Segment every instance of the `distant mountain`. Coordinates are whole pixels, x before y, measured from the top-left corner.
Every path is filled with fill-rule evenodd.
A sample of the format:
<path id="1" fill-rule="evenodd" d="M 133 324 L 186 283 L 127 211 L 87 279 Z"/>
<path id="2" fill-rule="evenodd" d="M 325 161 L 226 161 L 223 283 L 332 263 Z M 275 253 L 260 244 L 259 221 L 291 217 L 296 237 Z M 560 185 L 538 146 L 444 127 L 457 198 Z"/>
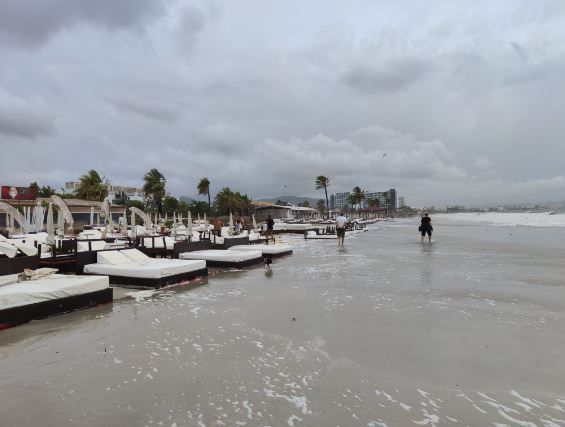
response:
<path id="1" fill-rule="evenodd" d="M 318 200 L 323 199 L 325 200 L 325 196 L 319 198 L 315 198 L 299 196 L 278 196 L 280 197 L 266 198 L 262 198 L 259 200 L 266 201 L 275 203 L 279 200 L 295 205 L 297 205 L 304 202 L 304 201 L 308 201 L 311 207 L 316 207 Z"/>

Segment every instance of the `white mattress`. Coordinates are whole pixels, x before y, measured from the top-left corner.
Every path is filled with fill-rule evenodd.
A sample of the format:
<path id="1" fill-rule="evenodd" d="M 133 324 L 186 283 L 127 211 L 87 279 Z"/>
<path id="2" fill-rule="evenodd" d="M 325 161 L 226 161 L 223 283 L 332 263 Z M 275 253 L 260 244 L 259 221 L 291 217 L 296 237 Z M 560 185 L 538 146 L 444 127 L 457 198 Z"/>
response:
<path id="1" fill-rule="evenodd" d="M 292 250 L 291 246 L 287 244 L 274 244 L 270 245 L 264 244 L 255 244 L 253 245 L 238 245 L 230 247 L 230 250 L 245 251 L 251 251 L 256 250 L 261 251 L 263 255 L 274 255 L 284 253 Z"/>
<path id="2" fill-rule="evenodd" d="M 141 278 L 159 279 L 160 278 L 194 271 L 206 268 L 206 261 L 193 261 L 162 259 L 151 259 L 147 262 L 134 262 L 123 264 L 114 265 L 110 264 L 89 264 L 84 267 L 84 273 L 93 274 Z"/>
<path id="3" fill-rule="evenodd" d="M 262 257 L 262 252 L 258 250 L 241 251 L 234 251 L 230 250 L 204 250 L 180 253 L 179 258 L 183 259 L 198 260 L 214 261 L 229 262 L 241 262 Z"/>
<path id="4" fill-rule="evenodd" d="M 58 275 L 59 274 L 37 280 L 16 283 L 0 287 L 0 309 L 4 309 L 23 306 L 46 301 L 55 300 L 67 297 L 79 295 L 102 290 L 109 287 L 109 278 L 102 276 L 91 277 L 87 276 L 80 276 Z M 18 275 L 12 275 L 16 278 Z"/>
<path id="5" fill-rule="evenodd" d="M 309 233 L 305 236 L 307 240 L 308 239 L 337 239 L 337 235 L 336 234 L 330 235 L 332 234 L 322 234 L 318 235 L 314 232 L 307 232 Z"/>

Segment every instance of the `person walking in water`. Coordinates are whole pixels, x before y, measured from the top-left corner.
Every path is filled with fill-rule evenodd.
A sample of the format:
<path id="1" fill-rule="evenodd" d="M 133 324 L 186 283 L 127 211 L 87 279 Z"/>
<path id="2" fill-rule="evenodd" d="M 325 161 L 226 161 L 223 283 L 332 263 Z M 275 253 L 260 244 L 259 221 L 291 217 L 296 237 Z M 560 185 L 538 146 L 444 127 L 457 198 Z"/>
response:
<path id="1" fill-rule="evenodd" d="M 338 216 L 336 218 L 336 231 L 338 243 L 338 246 L 344 246 L 345 229 L 347 221 L 347 219 L 344 215 L 343 212 L 339 212 Z"/>
<path id="2" fill-rule="evenodd" d="M 429 216 L 428 212 L 424 212 L 423 216 L 421 220 L 421 224 L 419 229 L 421 233 L 421 241 L 423 244 L 425 237 L 426 233 L 428 236 L 428 240 L 431 244 L 431 240 L 433 229 L 431 219 Z"/>
<path id="3" fill-rule="evenodd" d="M 272 215 L 268 215 L 266 222 L 267 229 L 265 234 L 266 238 L 267 245 L 269 241 L 269 237 L 271 237 L 274 243 L 275 241 L 273 231 L 274 233 L 274 221 L 271 216 Z"/>

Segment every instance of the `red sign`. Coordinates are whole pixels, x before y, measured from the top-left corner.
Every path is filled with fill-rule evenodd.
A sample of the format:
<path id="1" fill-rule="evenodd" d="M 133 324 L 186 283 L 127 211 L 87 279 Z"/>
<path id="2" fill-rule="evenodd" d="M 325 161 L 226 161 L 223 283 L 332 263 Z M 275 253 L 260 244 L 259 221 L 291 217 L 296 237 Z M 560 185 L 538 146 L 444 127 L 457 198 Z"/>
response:
<path id="1" fill-rule="evenodd" d="M 36 193 L 31 187 L 19 187 L 1 186 L 1 199 L 16 200 L 34 200 L 38 197 Z"/>

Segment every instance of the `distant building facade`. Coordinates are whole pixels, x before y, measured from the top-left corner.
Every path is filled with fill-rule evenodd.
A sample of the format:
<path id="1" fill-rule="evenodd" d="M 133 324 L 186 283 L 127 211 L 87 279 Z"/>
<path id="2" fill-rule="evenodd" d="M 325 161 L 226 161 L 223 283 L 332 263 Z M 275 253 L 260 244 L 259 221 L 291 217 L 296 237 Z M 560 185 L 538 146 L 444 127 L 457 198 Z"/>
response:
<path id="1" fill-rule="evenodd" d="M 132 187 L 116 185 L 111 185 L 111 183 L 108 187 L 108 195 L 110 203 L 112 203 L 114 199 L 126 197 L 130 200 L 144 201 L 145 194 L 141 188 Z M 69 192 L 73 192 L 77 190 L 80 185 L 80 181 L 65 182 L 65 190 Z"/>
<path id="2" fill-rule="evenodd" d="M 348 202 L 348 196 L 352 193 L 348 192 L 342 192 L 344 193 L 340 193 L 332 194 L 330 198 L 330 208 L 335 210 L 339 210 L 345 208 Z"/>
<path id="3" fill-rule="evenodd" d="M 361 204 L 360 208 L 367 208 L 368 206 L 367 200 L 371 199 L 375 199 L 379 201 L 379 207 L 384 208 L 389 212 L 395 212 L 398 208 L 397 197 L 397 193 L 396 189 L 389 189 L 388 191 L 380 192 L 367 192 L 365 195 L 365 199 Z M 332 194 L 330 198 L 330 203 L 331 209 L 339 210 L 345 208 L 348 204 L 348 198 L 351 192 L 340 193 Z"/>

